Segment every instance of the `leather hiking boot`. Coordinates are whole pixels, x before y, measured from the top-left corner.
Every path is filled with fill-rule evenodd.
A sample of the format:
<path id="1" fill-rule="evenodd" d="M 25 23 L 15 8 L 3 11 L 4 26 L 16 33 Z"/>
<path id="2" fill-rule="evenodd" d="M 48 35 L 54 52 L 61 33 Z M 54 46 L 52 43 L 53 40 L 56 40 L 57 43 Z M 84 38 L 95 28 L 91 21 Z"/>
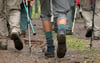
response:
<path id="1" fill-rule="evenodd" d="M 61 30 L 58 30 L 57 38 L 58 42 L 57 55 L 58 58 L 63 58 L 65 56 L 66 52 L 66 32 L 65 31 L 67 30 L 63 29 L 59 29 Z"/>
<path id="2" fill-rule="evenodd" d="M 12 30 L 11 34 L 11 38 L 14 42 L 15 47 L 18 51 L 19 50 L 23 49 L 23 44 L 21 38 L 20 39 L 19 34 L 15 29 L 13 30 Z"/>
<path id="3" fill-rule="evenodd" d="M 54 46 L 47 46 L 47 49 L 45 53 L 45 56 L 51 58 L 55 56 L 54 50 Z"/>
<path id="4" fill-rule="evenodd" d="M 91 37 L 92 35 L 92 29 L 90 27 L 88 30 L 87 28 L 86 37 Z"/>

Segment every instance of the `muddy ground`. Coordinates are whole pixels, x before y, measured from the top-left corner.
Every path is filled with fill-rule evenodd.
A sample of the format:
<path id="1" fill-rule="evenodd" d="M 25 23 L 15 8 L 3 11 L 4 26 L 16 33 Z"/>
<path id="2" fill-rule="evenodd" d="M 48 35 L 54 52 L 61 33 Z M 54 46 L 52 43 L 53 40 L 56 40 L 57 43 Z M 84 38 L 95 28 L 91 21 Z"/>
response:
<path id="1" fill-rule="evenodd" d="M 28 43 L 26 40 L 24 43 L 24 49 L 20 51 L 16 50 L 14 47 L 14 46 L 13 42 L 9 39 L 8 44 L 8 50 L 0 50 L 0 63 L 100 63 L 100 54 L 99 56 L 100 50 L 100 43 L 99 39 L 98 41 L 93 41 L 93 49 L 84 51 L 77 51 L 79 50 L 74 51 L 70 50 L 70 49 L 69 47 L 65 57 L 61 59 L 57 58 L 57 56 L 56 56 L 53 58 L 48 58 L 44 56 L 45 46 L 46 46 L 45 41 L 46 41 L 45 38 L 43 30 L 42 24 L 40 20 L 41 19 L 35 19 L 31 22 L 33 22 L 33 24 L 35 31 L 38 34 L 34 35 L 32 34 L 32 30 L 31 32 L 32 46 L 32 50 L 30 54 L 29 49 Z M 87 46 L 85 47 L 89 48 L 89 44 L 90 40 L 86 38 L 85 37 L 86 29 L 84 27 L 84 21 L 81 19 L 77 20 L 77 21 L 75 25 L 74 33 L 74 37 L 76 37 L 82 40 L 85 40 L 87 43 L 86 42 Z M 54 38 L 55 44 L 56 47 L 58 45 L 56 45 L 57 43 L 56 38 Z M 28 38 L 28 33 L 27 31 L 26 37 Z M 95 54 L 94 52 L 95 50 Z"/>

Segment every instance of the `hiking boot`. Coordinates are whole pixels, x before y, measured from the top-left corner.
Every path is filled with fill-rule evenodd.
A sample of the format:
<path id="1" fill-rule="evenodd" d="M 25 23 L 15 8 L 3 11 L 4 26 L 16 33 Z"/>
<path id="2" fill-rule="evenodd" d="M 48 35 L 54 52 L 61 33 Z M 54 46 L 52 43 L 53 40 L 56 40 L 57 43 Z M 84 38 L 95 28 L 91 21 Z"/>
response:
<path id="1" fill-rule="evenodd" d="M 88 30 L 87 28 L 86 37 L 91 37 L 92 35 L 92 29 L 90 27 Z"/>
<path id="2" fill-rule="evenodd" d="M 0 49 L 3 50 L 7 50 L 7 39 L 3 39 L 0 43 Z"/>
<path id="3" fill-rule="evenodd" d="M 23 44 L 21 38 L 20 39 L 19 34 L 14 28 L 11 33 L 11 38 L 14 42 L 15 47 L 18 51 L 19 50 L 23 49 Z"/>
<path id="4" fill-rule="evenodd" d="M 55 56 L 54 50 L 54 46 L 47 46 L 47 49 L 45 53 L 45 56 L 51 58 Z"/>
<path id="5" fill-rule="evenodd" d="M 65 56 L 66 52 L 66 30 L 62 28 L 63 29 L 59 29 L 58 32 L 57 37 L 58 43 L 57 54 L 58 58 L 63 58 Z"/>

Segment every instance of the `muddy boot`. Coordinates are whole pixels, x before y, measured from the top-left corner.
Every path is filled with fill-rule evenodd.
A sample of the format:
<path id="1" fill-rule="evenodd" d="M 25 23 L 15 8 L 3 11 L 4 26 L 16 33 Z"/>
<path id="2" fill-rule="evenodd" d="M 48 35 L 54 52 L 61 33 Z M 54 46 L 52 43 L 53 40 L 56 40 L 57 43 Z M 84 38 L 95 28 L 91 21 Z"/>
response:
<path id="1" fill-rule="evenodd" d="M 91 37 L 92 35 L 92 29 L 90 28 L 88 28 L 86 33 L 86 37 Z"/>
<path id="2" fill-rule="evenodd" d="M 47 49 L 45 53 L 45 56 L 51 58 L 55 56 L 54 50 L 54 46 L 47 46 Z"/>
<path id="3" fill-rule="evenodd" d="M 21 38 L 20 39 L 19 34 L 14 28 L 11 33 L 11 38 L 14 42 L 15 47 L 18 51 L 19 50 L 23 49 L 23 44 Z"/>
<path id="4" fill-rule="evenodd" d="M 66 29 L 64 28 L 58 28 L 57 37 L 58 42 L 57 55 L 58 58 L 63 58 L 65 56 L 66 52 Z"/>
<path id="5" fill-rule="evenodd" d="M 7 39 L 3 39 L 1 43 L 0 41 L 0 49 L 3 50 L 7 50 Z"/>

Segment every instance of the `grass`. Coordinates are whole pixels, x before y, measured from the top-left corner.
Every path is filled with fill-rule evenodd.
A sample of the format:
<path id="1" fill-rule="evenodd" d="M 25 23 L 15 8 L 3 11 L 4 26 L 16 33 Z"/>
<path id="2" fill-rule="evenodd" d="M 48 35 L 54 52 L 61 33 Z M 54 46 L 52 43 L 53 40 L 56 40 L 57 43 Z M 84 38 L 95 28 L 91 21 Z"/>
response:
<path id="1" fill-rule="evenodd" d="M 85 40 L 79 39 L 75 37 L 72 35 L 68 35 L 67 38 L 67 44 L 68 48 L 69 48 L 74 51 L 75 50 L 82 51 L 87 50 L 89 50 L 85 47 L 87 42 Z"/>
<path id="2" fill-rule="evenodd" d="M 87 59 L 93 57 L 100 57 L 100 50 L 95 50 L 95 48 L 90 49 L 89 46 L 88 42 L 89 43 L 90 42 L 84 41 L 86 40 L 79 39 L 75 37 L 72 35 L 68 35 L 67 38 L 67 44 L 68 48 L 72 51 L 88 51 L 89 55 L 89 57 L 84 57 L 84 59 Z M 87 44 L 88 46 L 89 47 L 86 46 Z"/>

